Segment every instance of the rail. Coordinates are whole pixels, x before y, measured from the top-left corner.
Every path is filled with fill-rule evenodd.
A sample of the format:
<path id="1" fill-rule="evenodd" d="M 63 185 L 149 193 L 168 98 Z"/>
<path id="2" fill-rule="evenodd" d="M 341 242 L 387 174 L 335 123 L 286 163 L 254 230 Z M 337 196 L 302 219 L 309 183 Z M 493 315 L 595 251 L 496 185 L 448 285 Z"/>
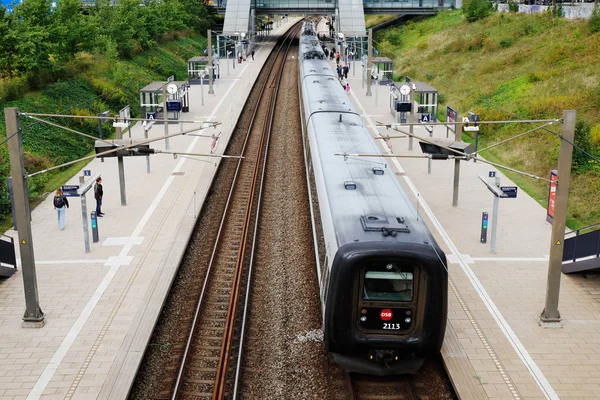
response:
<path id="1" fill-rule="evenodd" d="M 256 225 L 252 242 L 252 248 L 248 251 L 248 239 L 254 215 L 257 220 L 259 207 L 255 204 L 260 202 L 264 172 L 264 166 L 260 161 L 262 157 L 266 163 L 266 153 L 275 101 L 276 90 L 273 90 L 272 79 L 267 78 L 259 91 L 261 100 L 256 102 L 251 121 L 245 137 L 242 153 L 252 152 L 255 147 L 256 154 L 243 160 L 239 160 L 218 231 L 201 293 L 196 306 L 194 317 L 178 372 L 172 399 L 177 399 L 183 394 L 188 364 L 193 357 L 194 336 L 199 328 L 199 322 L 206 307 L 209 286 L 218 257 L 227 257 L 218 254 L 221 247 L 228 243 L 224 231 L 227 223 L 235 228 L 236 233 L 230 234 L 239 239 L 229 242 L 230 246 L 238 241 L 235 265 L 223 331 L 211 399 L 222 399 L 225 394 L 227 373 L 234 333 L 235 324 L 246 257 L 253 259 Z M 250 145 L 251 132 L 255 129 L 257 113 L 267 94 L 270 111 L 265 114 L 262 131 L 257 146 L 255 141 Z M 285 60 L 279 56 L 286 41 L 294 34 L 290 32 L 280 43 L 273 63 L 277 64 L 277 59 Z M 240 206 L 243 206 L 243 225 L 240 227 L 230 219 L 242 213 Z M 239 183 L 243 189 L 242 198 L 236 197 L 235 189 Z M 207 384 L 205 379 L 190 379 L 191 384 Z M 267 70 L 281 71 L 282 67 L 278 65 Z M 245 204 L 231 205 L 240 202 L 245 198 Z M 242 323 L 245 323 L 246 312 L 245 311 Z M 236 385 L 240 375 L 236 373 Z M 205 391 L 202 396 L 209 395 Z M 253 213 L 255 206 L 257 211 Z"/>

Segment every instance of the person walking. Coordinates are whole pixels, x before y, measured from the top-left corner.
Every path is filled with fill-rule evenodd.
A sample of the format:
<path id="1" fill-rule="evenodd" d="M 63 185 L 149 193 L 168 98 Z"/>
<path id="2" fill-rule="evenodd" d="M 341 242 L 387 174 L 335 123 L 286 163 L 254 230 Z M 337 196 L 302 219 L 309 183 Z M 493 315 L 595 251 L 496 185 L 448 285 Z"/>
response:
<path id="1" fill-rule="evenodd" d="M 336 71 L 338 75 L 338 79 L 342 79 L 342 68 L 339 64 L 338 66 L 337 64 Z"/>
<path id="2" fill-rule="evenodd" d="M 65 221 L 66 209 L 70 207 L 67 198 L 63 194 L 62 188 L 58 188 L 55 193 L 53 201 L 54 208 L 56 209 L 57 213 L 59 229 L 64 231 L 65 227 Z"/>
<path id="3" fill-rule="evenodd" d="M 94 196 L 96 200 L 96 216 L 99 217 L 103 217 L 104 215 L 105 214 L 101 212 L 102 201 L 103 197 L 103 192 L 102 179 L 103 178 L 99 177 L 96 179 L 96 183 L 94 186 Z"/>
<path id="4" fill-rule="evenodd" d="M 348 77 L 349 68 L 348 65 L 345 65 L 343 68 L 343 74 L 345 79 L 349 78 Z"/>
<path id="5" fill-rule="evenodd" d="M 251 52 L 252 60 L 254 61 L 255 50 L 253 48 Z"/>

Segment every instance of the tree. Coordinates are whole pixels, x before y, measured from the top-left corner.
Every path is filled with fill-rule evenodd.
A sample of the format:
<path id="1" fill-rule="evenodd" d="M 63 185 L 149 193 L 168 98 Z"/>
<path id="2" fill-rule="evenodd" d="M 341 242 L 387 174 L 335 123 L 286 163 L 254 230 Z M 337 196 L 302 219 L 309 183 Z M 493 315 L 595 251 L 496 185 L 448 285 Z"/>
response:
<path id="1" fill-rule="evenodd" d="M 468 22 L 474 22 L 484 18 L 491 14 L 493 10 L 492 3 L 486 0 L 466 0 L 463 4 L 463 12 Z"/>

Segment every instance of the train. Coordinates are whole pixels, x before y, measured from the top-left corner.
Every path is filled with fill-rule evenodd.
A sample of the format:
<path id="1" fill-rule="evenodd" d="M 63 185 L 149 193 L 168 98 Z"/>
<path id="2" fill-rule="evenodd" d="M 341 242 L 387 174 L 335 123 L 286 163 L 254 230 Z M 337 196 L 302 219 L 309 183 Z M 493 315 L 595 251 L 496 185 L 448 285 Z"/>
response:
<path id="1" fill-rule="evenodd" d="M 345 371 L 375 375 L 393 375 L 417 372 L 426 359 L 439 355 L 444 337 L 447 318 L 448 278 L 446 256 L 436 242 L 399 180 L 381 155 L 382 151 L 363 123 L 360 115 L 356 112 L 330 63 L 326 60 L 313 22 L 303 22 L 299 38 L 299 80 L 306 166 L 314 234 L 315 250 L 323 320 L 323 341 L 326 350 Z"/>

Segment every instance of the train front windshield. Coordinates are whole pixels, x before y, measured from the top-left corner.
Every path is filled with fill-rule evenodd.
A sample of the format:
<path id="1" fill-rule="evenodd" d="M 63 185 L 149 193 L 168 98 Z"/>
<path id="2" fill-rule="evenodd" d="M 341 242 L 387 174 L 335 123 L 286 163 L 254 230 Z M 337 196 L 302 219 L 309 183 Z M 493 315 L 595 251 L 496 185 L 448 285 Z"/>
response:
<path id="1" fill-rule="evenodd" d="M 394 265 L 394 268 L 382 271 L 380 268 L 365 270 L 363 292 L 363 300 L 372 301 L 391 301 L 410 302 L 413 298 L 413 273 L 411 272 L 398 270 Z"/>

